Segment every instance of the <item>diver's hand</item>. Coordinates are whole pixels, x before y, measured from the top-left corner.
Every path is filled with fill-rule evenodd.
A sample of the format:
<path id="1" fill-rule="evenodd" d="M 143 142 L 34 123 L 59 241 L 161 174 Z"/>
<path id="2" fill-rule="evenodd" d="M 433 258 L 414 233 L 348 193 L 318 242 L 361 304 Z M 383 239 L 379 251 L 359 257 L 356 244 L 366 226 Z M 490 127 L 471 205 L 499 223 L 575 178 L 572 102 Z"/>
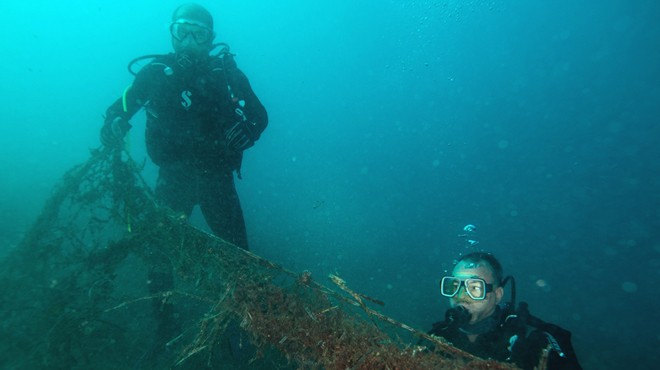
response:
<path id="1" fill-rule="evenodd" d="M 225 132 L 225 139 L 229 148 L 239 151 L 245 150 L 252 146 L 257 138 L 257 132 L 255 123 L 246 120 L 238 122 Z"/>
<path id="2" fill-rule="evenodd" d="M 119 146 L 122 142 L 124 137 L 131 127 L 130 123 L 121 117 L 116 117 L 111 121 L 104 124 L 101 130 L 100 138 L 101 142 L 104 146 Z"/>

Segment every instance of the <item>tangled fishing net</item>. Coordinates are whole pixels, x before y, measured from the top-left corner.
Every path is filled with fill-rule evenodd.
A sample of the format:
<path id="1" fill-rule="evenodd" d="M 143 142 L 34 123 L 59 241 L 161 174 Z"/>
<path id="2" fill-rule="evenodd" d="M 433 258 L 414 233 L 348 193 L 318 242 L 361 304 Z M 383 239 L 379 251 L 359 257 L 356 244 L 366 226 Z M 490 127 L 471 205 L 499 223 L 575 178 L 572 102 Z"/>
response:
<path id="1" fill-rule="evenodd" d="M 350 289 L 340 277 L 331 275 L 324 285 L 314 280 L 308 272 L 297 274 L 191 226 L 184 218 L 156 202 L 152 192 L 140 175 L 140 169 L 125 151 L 105 149 L 94 153 L 85 164 L 75 167 L 66 174 L 23 241 L 0 265 L 0 283 L 3 288 L 1 314 L 0 369 L 164 369 L 234 368 L 267 369 L 508 369 L 508 365 L 478 359 L 383 315 L 371 308 L 378 302 Z M 165 339 L 159 336 L 158 311 L 173 307 L 176 324 Z M 172 282 L 160 291 L 150 279 L 153 271 L 164 267 Z M 416 345 L 421 338 L 433 345 L 426 347 Z"/>

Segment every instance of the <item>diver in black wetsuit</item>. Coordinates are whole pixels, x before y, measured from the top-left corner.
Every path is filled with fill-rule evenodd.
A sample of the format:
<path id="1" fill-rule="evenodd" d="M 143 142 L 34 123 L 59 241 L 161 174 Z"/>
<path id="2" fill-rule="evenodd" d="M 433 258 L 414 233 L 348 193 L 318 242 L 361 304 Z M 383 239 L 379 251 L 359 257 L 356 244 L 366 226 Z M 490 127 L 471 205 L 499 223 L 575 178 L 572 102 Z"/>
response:
<path id="1" fill-rule="evenodd" d="M 452 275 L 443 277 L 441 284 L 441 293 L 450 299 L 451 308 L 445 313 L 445 321 L 435 323 L 429 333 L 445 338 L 458 348 L 482 358 L 512 363 L 524 369 L 562 369 L 577 370 L 581 369 L 571 343 L 571 333 L 555 325 L 543 322 L 529 314 L 526 303 L 521 302 L 517 311 L 513 311 L 514 302 L 500 306 L 504 293 L 504 286 L 511 278 L 502 279 L 503 274 L 501 264 L 491 254 L 476 252 L 462 257 L 453 269 Z"/>
<path id="2" fill-rule="evenodd" d="M 133 83 L 116 102 L 107 109 L 101 136 L 102 143 L 107 146 L 120 144 L 131 125 L 127 122 L 143 106 L 147 114 L 146 141 L 149 156 L 160 169 L 155 193 L 161 202 L 175 210 L 189 216 L 195 205 L 199 205 L 207 223 L 215 235 L 242 248 L 248 248 L 244 219 L 234 183 L 233 171 L 237 171 L 239 178 L 243 151 L 252 146 L 267 126 L 267 112 L 251 88 L 247 78 L 240 70 L 226 47 L 216 55 L 209 55 L 215 48 L 212 16 L 207 10 L 197 4 L 187 4 L 175 9 L 170 28 L 174 53 L 156 57 L 137 74 Z"/>
<path id="3" fill-rule="evenodd" d="M 185 4 L 174 10 L 170 31 L 174 52 L 166 55 L 154 55 L 138 58 L 129 64 L 129 70 L 136 75 L 133 83 L 107 110 L 104 124 L 101 130 L 101 141 L 105 146 L 120 147 L 126 134 L 131 127 L 129 121 L 139 109 L 145 108 L 147 118 L 146 127 L 146 143 L 149 156 L 160 169 L 155 192 L 161 203 L 189 217 L 195 205 L 199 205 L 207 223 L 215 235 L 242 248 L 249 249 L 243 215 L 234 182 L 234 171 L 239 178 L 243 151 L 254 145 L 268 124 L 267 112 L 253 91 L 246 76 L 239 70 L 226 44 L 214 44 L 213 18 L 205 8 L 196 4 Z M 179 334 L 179 321 L 170 302 L 158 299 L 154 304 L 158 326 L 157 337 L 162 344 Z M 171 262 L 162 258 L 149 267 L 149 290 L 153 293 L 164 293 L 174 288 Z M 133 62 L 148 58 L 153 59 L 136 74 L 132 70 Z M 219 52 L 213 53 L 218 47 L 222 47 Z"/>

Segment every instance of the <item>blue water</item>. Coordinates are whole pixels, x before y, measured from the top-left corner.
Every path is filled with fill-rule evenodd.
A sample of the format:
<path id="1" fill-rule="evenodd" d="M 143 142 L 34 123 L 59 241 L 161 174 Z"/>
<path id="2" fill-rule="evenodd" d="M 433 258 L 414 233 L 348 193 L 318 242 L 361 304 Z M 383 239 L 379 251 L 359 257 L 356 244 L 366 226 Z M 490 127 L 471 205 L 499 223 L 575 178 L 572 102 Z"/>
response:
<path id="1" fill-rule="evenodd" d="M 387 302 L 382 312 L 423 330 L 442 317 L 447 305 L 438 292 L 438 281 L 458 255 L 475 250 L 493 251 L 518 282 L 518 299 L 528 301 L 533 314 L 571 329 L 582 365 L 588 369 L 654 368 L 660 359 L 656 349 L 660 344 L 657 287 L 660 275 L 660 218 L 659 117 L 660 109 L 660 3 L 654 0 L 552 1 L 240 1 L 204 3 L 215 15 L 219 40 L 228 42 L 270 115 L 270 126 L 255 147 L 246 152 L 239 188 L 252 250 L 298 272 L 307 268 L 325 285 L 327 273 L 339 273 L 353 289 Z M 124 66 L 137 55 L 169 52 L 168 20 L 178 1 L 71 1 L 59 3 L 30 0 L 0 5 L 3 16 L 0 104 L 0 255 L 16 246 L 64 171 L 88 158 L 89 148 L 97 147 L 103 111 L 132 80 Z M 133 121 L 132 151 L 137 160 L 145 158 L 143 141 L 144 117 L 139 113 Z M 459 235 L 466 224 L 476 224 L 478 245 L 470 247 Z M 145 176 L 152 181 L 156 169 L 147 165 Z M 191 222 L 203 223 L 198 214 Z"/>

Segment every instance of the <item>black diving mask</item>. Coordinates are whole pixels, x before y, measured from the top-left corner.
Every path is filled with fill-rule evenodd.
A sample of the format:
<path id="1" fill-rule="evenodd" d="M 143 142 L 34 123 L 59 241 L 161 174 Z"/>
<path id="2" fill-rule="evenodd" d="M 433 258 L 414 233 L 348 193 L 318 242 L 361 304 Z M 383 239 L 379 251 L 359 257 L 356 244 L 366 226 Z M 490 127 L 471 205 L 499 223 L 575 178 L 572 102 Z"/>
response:
<path id="1" fill-rule="evenodd" d="M 179 41 L 184 41 L 187 37 L 191 36 L 196 44 L 201 45 L 209 42 L 213 37 L 213 31 L 204 24 L 199 22 L 185 19 L 181 19 L 174 22 L 170 25 L 170 32 L 173 38 Z"/>

